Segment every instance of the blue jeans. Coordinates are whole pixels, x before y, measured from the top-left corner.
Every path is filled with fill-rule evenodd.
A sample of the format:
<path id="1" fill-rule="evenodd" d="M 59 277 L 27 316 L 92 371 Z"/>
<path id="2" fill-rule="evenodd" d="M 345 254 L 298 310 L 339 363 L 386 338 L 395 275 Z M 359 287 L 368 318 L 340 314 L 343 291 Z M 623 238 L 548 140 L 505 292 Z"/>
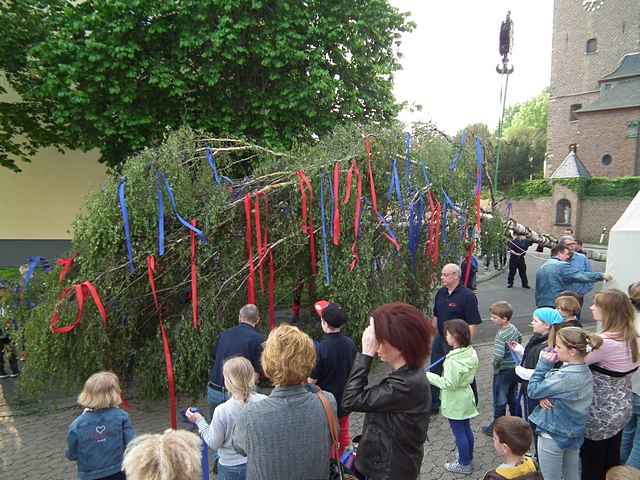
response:
<path id="1" fill-rule="evenodd" d="M 463 465 L 470 465 L 473 459 L 474 439 L 470 424 L 470 419 L 458 420 L 449 419 L 450 427 L 454 436 L 458 452 L 458 462 Z"/>
<path id="2" fill-rule="evenodd" d="M 518 380 L 514 369 L 502 370 L 494 374 L 493 379 L 493 394 L 494 420 L 502 416 L 506 415 L 506 410 L 508 404 L 509 410 L 511 416 L 521 416 L 521 409 L 518 403 Z"/>
<path id="3" fill-rule="evenodd" d="M 247 463 L 234 466 L 229 466 L 218 464 L 217 480 L 246 480 Z"/>
<path id="4" fill-rule="evenodd" d="M 548 479 L 580 480 L 580 460 L 579 449 L 561 449 L 558 445 L 552 438 L 547 438 L 542 435 L 538 437 L 538 460 L 543 478 Z"/>
<path id="5" fill-rule="evenodd" d="M 633 396 L 633 406 L 632 415 L 629 421 L 623 431 L 620 452 L 620 461 L 635 468 L 640 469 L 640 397 L 634 393 Z"/>

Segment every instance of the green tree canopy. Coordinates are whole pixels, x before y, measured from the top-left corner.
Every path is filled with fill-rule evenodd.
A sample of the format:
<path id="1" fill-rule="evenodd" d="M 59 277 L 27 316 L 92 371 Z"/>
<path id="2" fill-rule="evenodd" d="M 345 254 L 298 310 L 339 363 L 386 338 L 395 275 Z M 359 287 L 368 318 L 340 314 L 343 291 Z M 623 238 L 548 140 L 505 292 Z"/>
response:
<path id="1" fill-rule="evenodd" d="M 402 32 L 411 31 L 413 24 L 386 0 L 303 1 L 219 0 L 89 0 L 83 2 L 22 0 L 3 2 L 0 20 L 3 36 L 0 42 L 0 70 L 4 70 L 9 84 L 20 96 L 22 101 L 0 103 L 0 164 L 17 170 L 16 159 L 26 160 L 38 147 L 49 145 L 87 150 L 99 148 L 104 162 L 116 167 L 130 154 L 161 141 L 166 132 L 184 124 L 216 134 L 248 137 L 267 145 L 288 147 L 296 139 L 308 139 L 323 135 L 345 121 L 385 121 L 395 117 L 399 108 L 392 95 L 392 75 L 399 67 L 397 50 Z"/>

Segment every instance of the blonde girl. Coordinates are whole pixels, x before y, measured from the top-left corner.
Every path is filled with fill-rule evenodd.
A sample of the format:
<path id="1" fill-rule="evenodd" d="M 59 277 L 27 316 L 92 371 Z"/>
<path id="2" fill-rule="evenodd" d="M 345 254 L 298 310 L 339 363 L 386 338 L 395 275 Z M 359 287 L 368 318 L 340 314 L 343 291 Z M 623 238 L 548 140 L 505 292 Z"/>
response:
<path id="1" fill-rule="evenodd" d="M 587 355 L 586 362 L 593 372 L 594 395 L 586 428 L 585 439 L 581 452 L 583 480 L 602 479 L 609 468 L 618 464 L 623 426 L 631 419 L 632 407 L 631 375 L 639 365 L 640 355 L 634 321 L 635 312 L 630 300 L 623 291 L 612 289 L 595 295 L 591 309 L 594 319 L 602 324 L 603 347 Z"/>
<path id="2" fill-rule="evenodd" d="M 194 413 L 189 409 L 186 413 L 187 418 L 198 426 L 199 432 L 206 444 L 213 450 L 218 450 L 219 457 L 218 464 L 218 480 L 242 479 L 246 478 L 247 457 L 239 454 L 232 446 L 231 435 L 237 419 L 247 404 L 260 401 L 268 397 L 255 393 L 255 385 L 256 373 L 250 361 L 243 357 L 234 357 L 224 361 L 223 372 L 225 387 L 230 394 L 231 398 L 215 408 L 210 426 L 199 413 Z"/>
<path id="3" fill-rule="evenodd" d="M 592 335 L 577 327 L 565 327 L 557 332 L 555 349 L 543 351 L 528 384 L 528 397 L 539 401 L 539 406 L 529 415 L 529 421 L 536 426 L 537 438 L 537 449 L 540 468 L 544 478 L 553 479 L 578 480 L 580 459 L 579 450 L 584 438 L 585 427 L 593 397 L 593 383 L 592 374 L 584 359 L 590 351 L 599 348 L 602 344 L 602 338 Z M 558 369 L 553 368 L 558 361 L 562 366 Z"/>
<path id="4" fill-rule="evenodd" d="M 82 480 L 106 479 L 113 480 L 124 480 L 124 475 L 121 471 L 124 452 L 128 444 L 135 436 L 128 414 L 118 407 L 122 403 L 120 386 L 117 375 L 108 371 L 102 371 L 94 374 L 87 380 L 78 398 L 78 404 L 85 409 L 82 414 L 73 421 L 68 430 L 66 451 L 65 456 L 70 460 L 77 462 L 77 479 Z"/>

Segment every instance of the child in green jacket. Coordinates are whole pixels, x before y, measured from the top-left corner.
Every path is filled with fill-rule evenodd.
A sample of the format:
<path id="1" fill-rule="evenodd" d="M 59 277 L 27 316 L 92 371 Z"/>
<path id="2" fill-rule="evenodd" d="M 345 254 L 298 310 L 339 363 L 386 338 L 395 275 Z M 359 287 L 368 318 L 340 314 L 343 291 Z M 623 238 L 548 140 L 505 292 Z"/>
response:
<path id="1" fill-rule="evenodd" d="M 451 463 L 445 463 L 445 469 L 450 472 L 468 475 L 472 473 L 472 467 L 474 440 L 470 425 L 470 419 L 478 415 L 471 384 L 477 371 L 479 362 L 476 352 L 470 345 L 470 332 L 468 324 L 464 321 L 459 319 L 451 319 L 444 323 L 445 340 L 452 349 L 445 357 L 442 377 L 429 371 L 426 375 L 431 384 L 441 389 L 441 414 L 448 419 L 454 436 L 458 452 L 458 460 Z"/>

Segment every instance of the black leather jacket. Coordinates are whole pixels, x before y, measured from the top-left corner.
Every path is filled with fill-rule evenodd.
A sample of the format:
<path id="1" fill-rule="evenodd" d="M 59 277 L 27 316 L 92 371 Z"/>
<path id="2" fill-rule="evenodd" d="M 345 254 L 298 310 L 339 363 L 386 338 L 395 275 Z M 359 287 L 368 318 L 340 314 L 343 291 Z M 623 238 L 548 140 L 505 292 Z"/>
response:
<path id="1" fill-rule="evenodd" d="M 347 412 L 366 412 L 363 429 L 356 458 L 356 469 L 372 480 L 414 480 L 418 477 L 424 453 L 423 446 L 427 436 L 431 404 L 431 395 L 430 386 L 422 369 L 414 369 L 404 366 L 392 372 L 377 385 L 367 387 L 372 357 L 358 353 L 344 390 L 343 407 Z"/>

